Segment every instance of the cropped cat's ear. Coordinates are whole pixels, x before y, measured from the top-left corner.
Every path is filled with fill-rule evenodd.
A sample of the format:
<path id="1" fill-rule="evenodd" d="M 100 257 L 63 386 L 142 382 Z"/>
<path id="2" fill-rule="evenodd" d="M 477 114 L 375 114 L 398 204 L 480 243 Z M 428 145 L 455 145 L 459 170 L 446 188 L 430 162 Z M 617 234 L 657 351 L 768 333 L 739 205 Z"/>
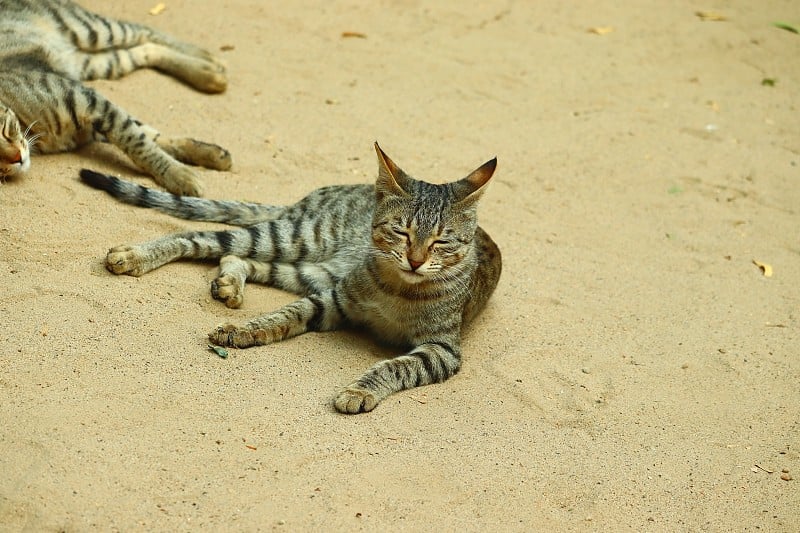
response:
<path id="1" fill-rule="evenodd" d="M 459 201 L 462 205 L 474 203 L 479 199 L 485 190 L 488 183 L 493 175 L 497 165 L 497 158 L 495 157 L 484 164 L 464 178 L 455 183 L 455 188 L 456 192 L 459 197 Z"/>
<path id="2" fill-rule="evenodd" d="M 383 151 L 376 141 L 374 145 L 378 158 L 378 178 L 376 182 L 376 190 L 379 195 L 379 198 L 383 198 L 386 194 L 407 197 L 408 193 L 404 190 L 401 184 L 405 182 L 405 174 Z"/>

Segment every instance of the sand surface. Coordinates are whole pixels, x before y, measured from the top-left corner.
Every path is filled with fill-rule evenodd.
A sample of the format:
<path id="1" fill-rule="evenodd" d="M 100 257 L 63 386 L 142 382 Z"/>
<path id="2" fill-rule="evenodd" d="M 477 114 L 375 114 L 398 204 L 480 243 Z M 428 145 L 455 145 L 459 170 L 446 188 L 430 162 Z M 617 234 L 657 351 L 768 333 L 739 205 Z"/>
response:
<path id="1" fill-rule="evenodd" d="M 321 185 L 372 181 L 376 172 L 373 140 L 411 175 L 437 182 L 457 179 L 496 154 L 499 169 L 480 207 L 480 223 L 501 245 L 504 273 L 490 305 L 464 338 L 464 369 L 449 382 L 396 394 L 368 415 L 340 416 L 330 406 L 335 392 L 380 358 L 393 355 L 357 333 L 310 334 L 272 347 L 233 351 L 226 361 L 206 349 L 205 333 L 222 321 L 243 321 L 294 299 L 279 291 L 253 285 L 241 310 L 229 310 L 209 296 L 214 264 L 176 263 L 138 278 L 113 276 L 102 266 L 106 249 L 208 224 L 193 224 L 120 204 L 77 181 L 84 165 L 153 185 L 111 147 L 99 146 L 68 154 L 37 157 L 29 176 L 0 186 L 0 531 L 268 530 L 391 531 L 798 531 L 800 521 L 800 36 L 773 26 L 775 20 L 800 24 L 795 0 L 705 2 L 421 2 L 415 1 L 345 2 L 169 1 L 163 14 L 150 16 L 153 0 L 85 1 L 81 3 L 106 14 L 150 24 L 216 52 L 229 65 L 229 91 L 206 96 L 154 71 L 140 71 L 121 81 L 92 84 L 109 98 L 167 134 L 187 134 L 229 147 L 236 161 L 232 172 L 201 171 L 207 197 L 290 204 Z M 697 10 L 716 11 L 728 20 L 702 21 Z M 753 260 L 772 266 L 767 278 Z"/>

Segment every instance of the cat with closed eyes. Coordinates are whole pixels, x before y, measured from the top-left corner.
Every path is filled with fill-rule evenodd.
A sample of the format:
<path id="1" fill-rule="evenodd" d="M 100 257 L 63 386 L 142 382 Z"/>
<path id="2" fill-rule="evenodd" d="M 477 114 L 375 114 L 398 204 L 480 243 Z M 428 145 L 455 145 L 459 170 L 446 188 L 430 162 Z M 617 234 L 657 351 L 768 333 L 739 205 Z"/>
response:
<path id="1" fill-rule="evenodd" d="M 496 159 L 490 160 L 464 178 L 454 182 L 438 185 L 415 179 L 398 167 L 375 143 L 379 170 L 375 184 L 322 187 L 289 207 L 173 196 L 88 170 L 81 171 L 82 181 L 127 203 L 156 209 L 183 219 L 221 222 L 245 227 L 222 231 L 200 231 L 168 235 L 142 244 L 112 248 L 106 256 L 106 266 L 112 273 L 140 276 L 167 263 L 181 259 L 220 258 L 219 275 L 212 283 L 211 294 L 233 309 L 242 305 L 246 281 L 259 282 L 304 296 L 295 302 L 239 325 L 220 325 L 207 336 L 216 345 L 240 348 L 272 344 L 310 331 L 326 331 L 349 327 L 366 329 L 382 342 L 398 347 L 404 353 L 376 364 L 337 394 L 333 406 L 342 413 L 370 412 L 383 399 L 397 391 L 447 380 L 461 367 L 460 339 L 463 327 L 483 309 L 498 282 L 501 271 L 501 255 L 495 243 L 477 223 L 477 204 L 496 168 Z"/>
<path id="2" fill-rule="evenodd" d="M 0 180 L 23 174 L 30 168 L 32 148 L 43 154 L 69 151 L 94 141 L 110 142 L 118 147 L 142 170 L 170 192 L 185 195 L 200 195 L 201 187 L 195 172 L 187 164 L 225 171 L 231 167 L 231 154 L 221 147 L 189 138 L 166 138 L 153 128 L 144 124 L 82 82 L 99 79 L 117 79 L 139 68 L 154 68 L 170 75 L 201 91 L 212 93 L 224 92 L 227 84 L 225 67 L 206 50 L 176 40 L 147 26 L 114 20 L 88 11 L 67 0 L 0 0 Z"/>

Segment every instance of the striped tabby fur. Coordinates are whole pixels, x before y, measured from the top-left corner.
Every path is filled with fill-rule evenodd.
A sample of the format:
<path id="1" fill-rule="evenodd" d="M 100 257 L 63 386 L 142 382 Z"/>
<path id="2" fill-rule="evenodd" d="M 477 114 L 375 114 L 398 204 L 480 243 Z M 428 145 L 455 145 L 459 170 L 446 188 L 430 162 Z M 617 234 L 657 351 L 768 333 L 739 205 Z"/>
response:
<path id="1" fill-rule="evenodd" d="M 406 350 L 403 355 L 377 363 L 339 393 L 334 402 L 336 409 L 347 414 L 370 411 L 385 397 L 396 391 L 443 381 L 455 374 L 461 366 L 460 334 L 463 326 L 483 308 L 499 280 L 502 260 L 497 246 L 477 224 L 476 205 L 494 171 L 497 160 L 491 160 L 459 181 L 438 186 L 413 179 L 393 163 L 376 144 L 380 170 L 375 185 L 332 186 L 318 189 L 292 206 L 280 207 L 178 197 L 86 170 L 80 173 L 85 182 L 133 205 L 155 208 L 177 217 L 249 225 L 241 229 L 173 234 L 143 244 L 111 248 L 106 258 L 106 266 L 112 273 L 138 276 L 177 259 L 221 258 L 219 275 L 212 284 L 212 295 L 230 307 L 240 307 L 246 281 L 255 281 L 303 295 L 302 299 L 239 326 L 221 325 L 208 336 L 214 344 L 242 348 L 273 343 L 310 331 L 326 331 L 351 326 L 366 328 L 382 341 Z"/>
<path id="2" fill-rule="evenodd" d="M 221 147 L 187 138 L 164 138 L 154 129 L 143 124 L 94 90 L 83 85 L 84 80 L 119 78 L 139 68 L 156 68 L 202 91 L 212 93 L 223 92 L 227 84 L 224 67 L 205 50 L 183 43 L 146 26 L 113 20 L 90 12 L 67 0 L 0 0 L 0 179 L 25 173 L 30 168 L 30 156 L 33 146 L 42 153 L 69 151 L 92 141 L 108 141 L 119 147 L 143 170 L 171 192 L 187 195 L 198 195 L 201 190 L 194 171 L 183 163 L 221 170 L 230 169 L 232 156 Z"/>

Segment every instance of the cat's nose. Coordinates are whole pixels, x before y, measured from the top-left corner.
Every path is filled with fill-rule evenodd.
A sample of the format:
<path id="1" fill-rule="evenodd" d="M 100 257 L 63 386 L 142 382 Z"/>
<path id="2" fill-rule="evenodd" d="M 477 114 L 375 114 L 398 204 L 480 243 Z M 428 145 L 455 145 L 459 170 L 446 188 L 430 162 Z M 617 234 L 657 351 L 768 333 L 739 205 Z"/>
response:
<path id="1" fill-rule="evenodd" d="M 18 151 L 14 157 L 13 155 L 11 159 L 9 162 L 12 164 L 22 163 L 21 151 Z"/>
<path id="2" fill-rule="evenodd" d="M 408 258 L 408 262 L 412 270 L 412 271 L 416 271 L 424 262 L 425 261 L 416 261 L 410 258 Z"/>

